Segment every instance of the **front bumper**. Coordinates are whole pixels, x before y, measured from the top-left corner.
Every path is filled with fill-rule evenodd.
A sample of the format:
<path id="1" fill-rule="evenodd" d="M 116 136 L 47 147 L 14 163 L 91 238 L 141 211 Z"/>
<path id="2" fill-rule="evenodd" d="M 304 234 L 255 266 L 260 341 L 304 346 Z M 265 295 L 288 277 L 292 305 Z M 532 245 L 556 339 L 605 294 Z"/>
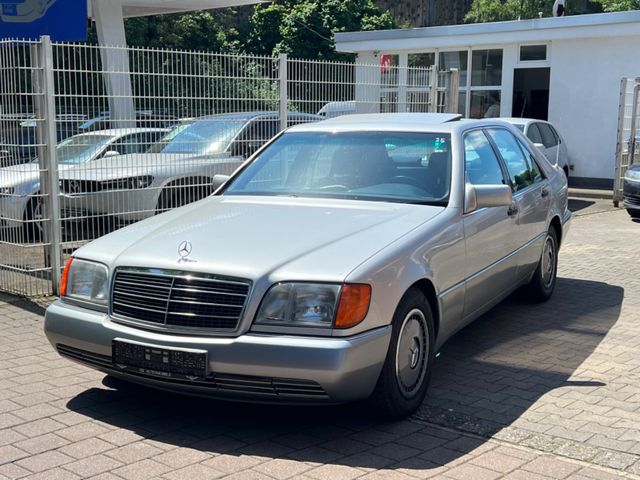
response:
<path id="1" fill-rule="evenodd" d="M 229 398 L 247 401 L 297 403 L 344 403 L 367 398 L 374 389 L 387 353 L 392 327 L 384 327 L 346 338 L 325 338 L 282 335 L 245 334 L 235 338 L 170 335 L 146 331 L 113 322 L 107 314 L 92 311 L 57 301 L 48 308 L 45 317 L 45 332 L 52 345 L 64 356 L 102 371 L 136 383 L 176 392 L 218 398 Z M 179 348 L 203 350 L 207 352 L 209 375 L 207 381 L 192 381 L 172 379 L 123 371 L 112 363 L 112 343 L 114 339 L 139 343 L 160 348 Z"/>
<path id="2" fill-rule="evenodd" d="M 635 210 L 640 210 L 640 181 L 632 180 L 625 178 L 623 184 L 623 203 L 625 208 Z"/>
<path id="3" fill-rule="evenodd" d="M 0 195 L 0 227 L 16 228 L 22 226 L 24 219 L 25 210 L 30 197 L 21 195 Z"/>

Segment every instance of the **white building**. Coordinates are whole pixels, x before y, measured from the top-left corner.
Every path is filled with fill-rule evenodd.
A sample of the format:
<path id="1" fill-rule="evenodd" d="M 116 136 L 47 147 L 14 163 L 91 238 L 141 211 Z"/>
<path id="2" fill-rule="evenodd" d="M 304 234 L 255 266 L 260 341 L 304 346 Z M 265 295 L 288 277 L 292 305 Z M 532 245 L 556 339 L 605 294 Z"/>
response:
<path id="1" fill-rule="evenodd" d="M 336 34 L 336 46 L 339 51 L 357 53 L 359 62 L 365 64 L 377 63 L 382 55 L 392 55 L 392 63 L 402 66 L 422 66 L 437 65 L 440 70 L 455 68 L 460 69 L 460 112 L 469 117 L 482 117 L 491 105 L 499 101 L 500 115 L 547 119 L 555 124 L 564 137 L 570 152 L 572 185 L 610 188 L 614 175 L 618 120 L 620 85 L 622 77 L 640 77 L 640 11 L 574 16 L 494 23 Z"/>

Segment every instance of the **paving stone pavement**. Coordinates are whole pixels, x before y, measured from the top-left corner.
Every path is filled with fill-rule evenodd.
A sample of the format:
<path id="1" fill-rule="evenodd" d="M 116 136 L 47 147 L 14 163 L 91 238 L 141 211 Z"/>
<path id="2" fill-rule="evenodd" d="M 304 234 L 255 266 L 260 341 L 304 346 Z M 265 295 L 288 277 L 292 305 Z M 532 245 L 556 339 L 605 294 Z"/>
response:
<path id="1" fill-rule="evenodd" d="M 0 478 L 190 479 L 416 479 L 579 479 L 640 478 L 640 418 L 640 276 L 634 239 L 640 238 L 640 224 L 631 222 L 624 212 L 586 209 L 574 219 L 570 235 L 562 250 L 557 290 L 552 300 L 540 306 L 512 297 L 447 342 L 437 360 L 429 396 L 415 417 L 401 422 L 381 422 L 366 415 L 355 406 L 302 408 L 256 405 L 237 405 L 169 394 L 128 385 L 57 356 L 42 334 L 42 307 L 33 302 L 0 295 Z"/>

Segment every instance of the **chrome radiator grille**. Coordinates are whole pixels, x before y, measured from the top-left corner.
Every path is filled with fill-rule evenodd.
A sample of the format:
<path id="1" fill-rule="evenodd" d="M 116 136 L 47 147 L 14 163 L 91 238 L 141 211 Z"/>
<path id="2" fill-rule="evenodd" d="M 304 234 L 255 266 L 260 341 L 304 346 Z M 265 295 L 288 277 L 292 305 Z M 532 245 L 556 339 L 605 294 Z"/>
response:
<path id="1" fill-rule="evenodd" d="M 117 319 L 163 328 L 192 330 L 231 331 L 236 329 L 242 316 L 251 284 L 247 280 L 171 271 L 129 270 L 117 270 L 114 278 L 111 303 L 112 314 Z"/>

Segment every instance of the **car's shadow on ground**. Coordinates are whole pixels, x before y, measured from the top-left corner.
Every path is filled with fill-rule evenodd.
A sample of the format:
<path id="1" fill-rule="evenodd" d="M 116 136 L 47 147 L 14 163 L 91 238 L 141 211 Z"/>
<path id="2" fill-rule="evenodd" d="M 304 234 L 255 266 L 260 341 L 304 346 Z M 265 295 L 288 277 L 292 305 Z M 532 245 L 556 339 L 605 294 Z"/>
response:
<path id="1" fill-rule="evenodd" d="M 568 203 L 568 207 L 571 212 L 577 212 L 581 210 L 586 209 L 595 204 L 597 202 L 590 200 L 581 199 L 573 198 L 569 198 Z"/>
<path id="2" fill-rule="evenodd" d="M 410 421 L 386 422 L 371 416 L 358 405 L 323 407 L 296 407 L 227 403 L 181 396 L 134 386 L 106 376 L 103 388 L 92 388 L 74 397 L 67 405 L 69 409 L 123 429 L 136 437 L 217 454 L 226 453 L 233 456 L 249 455 L 370 468 L 419 469 L 437 468 L 483 445 L 483 438 L 461 437 L 452 431 Z M 443 424 L 489 436 L 517 420 L 543 395 L 560 387 L 571 386 L 578 387 L 587 393 L 602 384 L 588 380 L 571 380 L 573 373 L 591 354 L 618 319 L 623 297 L 623 288 L 597 282 L 560 278 L 553 299 L 545 304 L 530 304 L 513 296 L 459 333 L 446 344 L 437 359 L 429 395 L 414 419 Z"/>

